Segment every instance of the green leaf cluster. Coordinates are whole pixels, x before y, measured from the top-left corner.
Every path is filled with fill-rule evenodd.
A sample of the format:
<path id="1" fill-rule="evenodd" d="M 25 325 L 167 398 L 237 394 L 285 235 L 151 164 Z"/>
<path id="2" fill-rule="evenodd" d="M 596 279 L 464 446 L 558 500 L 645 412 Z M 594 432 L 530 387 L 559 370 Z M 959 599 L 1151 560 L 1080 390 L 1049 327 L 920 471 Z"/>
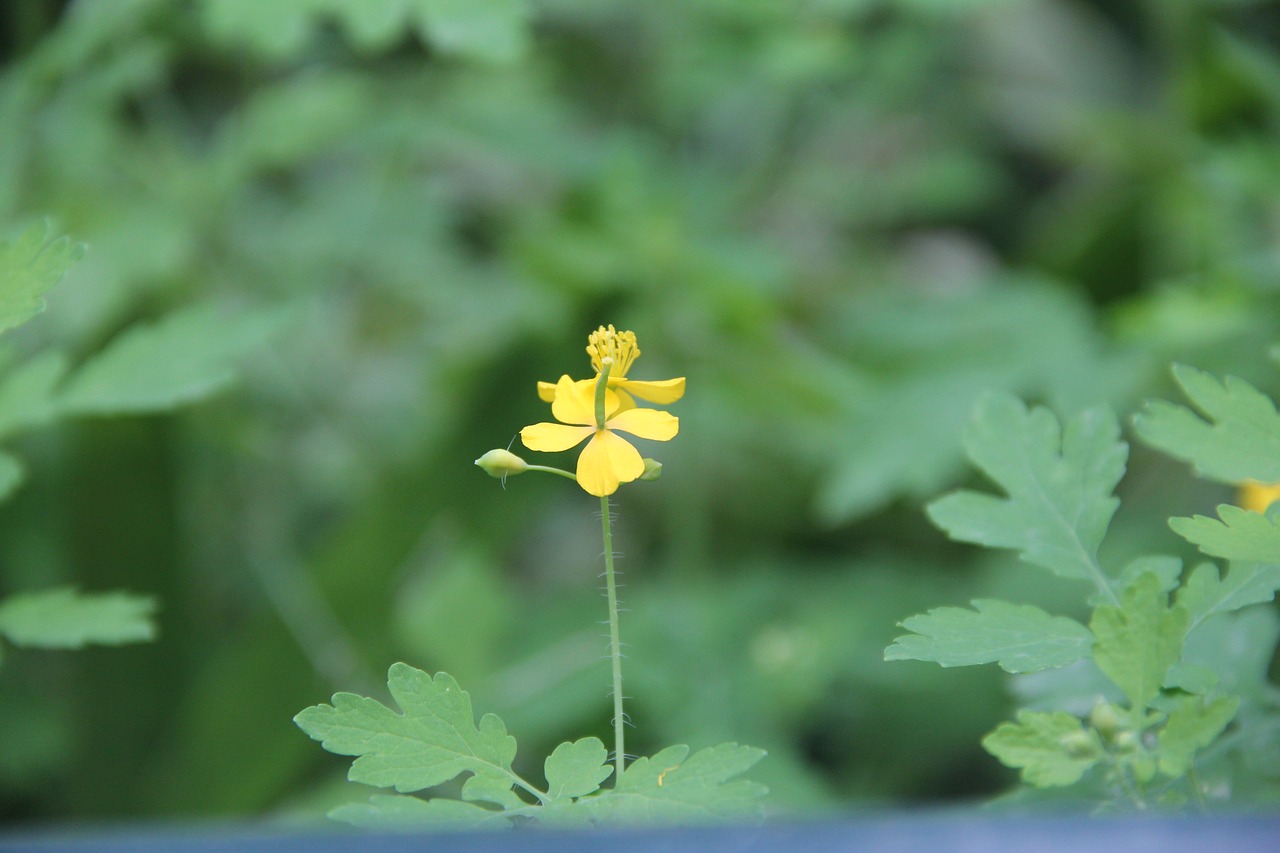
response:
<path id="1" fill-rule="evenodd" d="M 955 540 L 1015 551 L 1022 560 L 1078 583 L 1092 612 L 1088 624 L 1029 605 L 982 599 L 971 609 L 944 606 L 901 623 L 909 631 L 886 649 L 885 660 L 923 660 L 953 667 L 994 662 L 1015 675 L 1089 666 L 1100 677 L 1101 693 L 1058 697 L 1094 705 L 1089 713 L 1024 708 L 985 737 L 981 744 L 1033 788 L 1053 788 L 1089 783 L 1103 800 L 1144 809 L 1152 805 L 1208 804 L 1215 792 L 1195 771 L 1224 772 L 1224 750 L 1206 752 L 1236 723 L 1235 744 L 1257 744 L 1258 733 L 1280 717 L 1280 706 L 1258 694 L 1230 692 L 1220 675 L 1239 666 L 1227 648 L 1196 652 L 1218 619 L 1229 620 L 1242 608 L 1271 601 L 1280 587 L 1280 541 L 1273 517 L 1227 505 L 1219 507 L 1219 518 L 1172 518 L 1169 527 L 1205 554 L 1231 561 L 1225 575 L 1211 562 L 1197 566 L 1180 579 L 1180 562 L 1154 555 L 1133 560 L 1119 572 L 1106 570 L 1098 553 L 1119 503 L 1113 493 L 1124 473 L 1127 450 L 1113 414 L 1089 409 L 1061 425 L 1046 408 L 1027 409 L 1016 398 L 995 395 L 977 405 L 965 442 L 970 459 L 1005 495 L 959 490 L 928 505 L 929 518 Z M 1174 377 L 1210 424 L 1180 405 L 1151 401 L 1134 421 L 1139 435 L 1162 450 L 1193 462 L 1201 474 L 1236 482 L 1280 475 L 1280 421 L 1271 400 L 1241 379 L 1219 381 L 1200 371 L 1175 367 Z"/>
<path id="2" fill-rule="evenodd" d="M 560 744 L 544 761 L 545 787 L 524 779 L 512 769 L 517 744 L 497 715 L 485 714 L 476 724 L 469 695 L 445 672 L 433 676 L 400 662 L 388 671 L 388 688 L 399 712 L 371 698 L 348 693 L 336 693 L 331 704 L 308 707 L 294 718 L 298 726 L 327 750 L 356 757 L 347 776 L 351 781 L 394 790 L 399 793 L 373 795 L 367 804 L 346 804 L 333 809 L 330 816 L 363 827 L 381 829 L 464 829 L 507 828 L 521 821 L 559 827 L 683 824 L 745 820 L 759 815 L 763 786 L 736 778 L 763 758 L 763 750 L 728 743 L 691 754 L 687 746 L 674 746 L 630 763 L 614 786 L 600 788 L 613 772 L 605 746 L 595 736 Z M 409 796 L 450 782 L 465 775 L 458 795 Z"/>

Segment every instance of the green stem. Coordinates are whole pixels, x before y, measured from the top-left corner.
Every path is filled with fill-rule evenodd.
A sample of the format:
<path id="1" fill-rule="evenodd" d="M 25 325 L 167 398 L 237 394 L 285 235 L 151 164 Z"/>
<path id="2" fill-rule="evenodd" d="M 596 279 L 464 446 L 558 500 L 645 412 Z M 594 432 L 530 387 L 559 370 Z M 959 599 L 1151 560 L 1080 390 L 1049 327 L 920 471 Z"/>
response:
<path id="1" fill-rule="evenodd" d="M 606 393 L 608 386 L 608 378 L 613 365 L 612 358 L 606 357 L 601 360 L 601 369 L 597 377 L 595 391 L 595 418 L 597 429 L 604 429 L 606 424 Z"/>
<path id="2" fill-rule="evenodd" d="M 526 466 L 526 470 L 544 472 L 558 475 L 575 481 L 576 483 L 577 478 L 575 474 L 561 469 L 548 466 L 530 464 Z"/>
<path id="3" fill-rule="evenodd" d="M 614 715 L 615 748 L 614 752 L 615 774 L 615 787 L 620 780 L 625 766 L 624 731 L 624 719 L 619 624 L 609 502 L 606 496 L 601 498 L 601 511 L 610 635 L 610 655 L 612 670 L 612 688 Z"/>

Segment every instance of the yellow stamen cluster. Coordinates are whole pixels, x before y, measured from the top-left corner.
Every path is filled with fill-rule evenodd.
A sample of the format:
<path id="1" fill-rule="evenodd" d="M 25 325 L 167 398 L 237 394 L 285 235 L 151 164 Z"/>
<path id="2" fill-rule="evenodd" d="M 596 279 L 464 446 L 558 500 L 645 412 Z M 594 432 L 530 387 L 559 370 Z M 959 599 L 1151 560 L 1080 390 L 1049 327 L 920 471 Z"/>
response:
<path id="1" fill-rule="evenodd" d="M 612 359 L 613 365 L 610 377 L 616 380 L 625 377 L 630 366 L 641 354 L 634 333 L 630 331 L 618 332 L 611 323 L 608 327 L 601 326 L 589 335 L 589 341 L 586 351 L 590 357 L 593 368 L 599 374 L 602 370 L 602 361 L 605 357 Z"/>

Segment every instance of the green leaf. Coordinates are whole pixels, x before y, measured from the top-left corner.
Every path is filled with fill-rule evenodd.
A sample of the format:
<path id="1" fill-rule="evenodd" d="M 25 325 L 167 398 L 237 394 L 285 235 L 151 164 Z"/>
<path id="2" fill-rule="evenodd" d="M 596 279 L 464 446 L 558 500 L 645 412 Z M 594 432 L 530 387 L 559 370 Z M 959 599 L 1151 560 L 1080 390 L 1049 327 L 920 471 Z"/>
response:
<path id="1" fill-rule="evenodd" d="M 1195 752 L 1211 744 L 1221 733 L 1235 716 L 1240 704 L 1239 699 L 1233 696 L 1221 696 L 1210 702 L 1199 696 L 1186 696 L 1170 714 L 1158 737 L 1159 771 L 1170 777 L 1180 777 L 1191 769 Z"/>
<path id="2" fill-rule="evenodd" d="M 618 785 L 595 796 L 580 800 L 575 805 L 588 807 L 596 824 L 658 825 L 735 821 L 758 817 L 761 811 L 758 801 L 768 790 L 762 785 L 744 780 L 729 781 L 755 765 L 766 753 L 762 750 L 733 743 L 727 743 L 689 755 L 689 748 L 683 745 L 668 747 L 651 757 L 638 759 L 626 767 Z"/>
<path id="3" fill-rule="evenodd" d="M 1177 517 L 1169 519 L 1169 525 L 1177 534 L 1195 545 L 1205 554 L 1230 560 L 1266 563 L 1280 563 L 1280 529 L 1273 519 L 1263 514 L 1227 504 L 1217 506 L 1220 520 L 1201 515 L 1190 518 Z"/>
<path id="4" fill-rule="evenodd" d="M 0 438 L 6 438 L 24 429 L 43 424 L 51 420 L 56 413 L 55 389 L 67 371 L 67 361 L 61 353 L 51 351 L 40 354 L 8 373 L 0 384 Z"/>
<path id="5" fill-rule="evenodd" d="M 421 799 L 410 795 L 376 794 L 370 797 L 368 803 L 349 803 L 338 806 L 328 812 L 329 817 L 361 828 L 380 831 L 449 830 L 461 831 L 466 830 L 507 828 L 509 823 L 502 812 L 484 808 L 475 804 L 447 798 Z"/>
<path id="6" fill-rule="evenodd" d="M 898 637 L 885 652 L 885 660 L 919 660 L 935 662 L 945 667 L 970 665 L 996 662 L 1009 673 L 1024 673 L 1063 666 L 1089 655 L 1094 637 L 1087 628 L 1072 619 L 1052 615 L 1036 607 L 995 600 L 974 600 L 974 610 L 954 607 L 937 608 L 904 621 L 901 626 L 915 633 Z"/>
<path id="7" fill-rule="evenodd" d="M 1123 593 L 1122 606 L 1101 605 L 1095 609 L 1090 627 L 1095 637 L 1094 662 L 1126 695 L 1135 709 L 1144 709 L 1158 693 L 1169 670 L 1179 659 L 1191 618 L 1187 608 L 1181 606 L 1169 607 L 1167 593 L 1161 589 L 1161 581 L 1154 573 L 1141 577 Z"/>
<path id="8" fill-rule="evenodd" d="M 215 37 L 248 43 L 257 50 L 282 58 L 300 52 L 321 24 L 333 21 L 343 26 L 357 47 L 366 50 L 389 49 L 402 39 L 407 25 L 412 22 L 427 41 L 440 51 L 487 61 L 506 61 L 518 58 L 528 45 L 526 0 L 362 0 L 356 3 L 327 0 L 280 0 L 268 4 L 255 0 L 205 0 L 202 5 L 206 26 Z"/>
<path id="9" fill-rule="evenodd" d="M 1220 381 L 1209 373 L 1183 365 L 1175 365 L 1172 370 L 1176 380 L 1196 408 L 1204 415 L 1204 420 L 1188 408 L 1163 401 L 1149 401 L 1134 419 L 1135 430 L 1148 443 L 1174 456 L 1192 463 L 1197 473 L 1204 477 L 1229 483 L 1238 483 L 1251 479 L 1267 482 L 1280 481 L 1280 417 L 1272 400 L 1241 379 L 1229 375 Z"/>
<path id="10" fill-rule="evenodd" d="M 606 764 L 608 757 L 608 751 L 597 737 L 587 737 L 572 743 L 561 743 L 546 760 L 545 769 L 549 797 L 556 799 L 583 797 L 598 790 L 601 784 L 614 770 Z"/>
<path id="11" fill-rule="evenodd" d="M 0 332 L 21 325 L 45 309 L 43 295 L 60 281 L 70 267 L 83 254 L 83 245 L 73 243 L 65 236 L 54 238 L 54 229 L 49 222 L 38 222 L 27 227 L 10 242 L 0 242 Z"/>
<path id="12" fill-rule="evenodd" d="M 1215 614 L 1230 612 L 1247 606 L 1271 601 L 1280 587 L 1280 564 L 1239 562 L 1232 564 L 1224 579 L 1220 578 L 1218 567 L 1211 563 L 1203 563 L 1195 569 L 1177 594 L 1177 603 L 1188 610 L 1191 618 L 1189 630 Z"/>
<path id="13" fill-rule="evenodd" d="M 1096 732 L 1086 729 L 1077 717 L 1062 711 L 1048 713 L 1025 710 L 1019 710 L 1015 722 L 1002 723 L 982 740 L 983 747 L 1005 765 L 1020 770 L 1023 781 L 1036 787 L 1059 787 L 1074 784 L 1100 759 L 1102 751 Z"/>
<path id="14" fill-rule="evenodd" d="M 234 363 L 262 343 L 283 323 L 284 315 L 278 311 L 252 312 L 237 316 L 228 316 L 214 306 L 199 305 L 172 314 L 153 324 L 137 324 L 112 341 L 104 350 L 71 375 L 61 391 L 57 401 L 63 411 L 74 414 L 111 414 L 163 411 L 208 396 L 230 383 L 235 378 Z"/>
<path id="15" fill-rule="evenodd" d="M 393 787 L 403 794 L 439 785 L 467 772 L 488 778 L 493 784 L 509 787 L 519 779 L 510 769 L 517 745 L 497 716 L 487 713 L 476 727 L 469 695 L 448 675 L 440 672 L 435 678 L 406 664 L 396 662 L 388 672 L 388 688 L 403 713 L 397 713 L 373 699 L 349 693 L 334 694 L 331 705 L 318 705 L 303 710 L 293 719 L 298 726 L 330 752 L 357 757 L 349 773 L 350 780 L 380 787 Z"/>
<path id="16" fill-rule="evenodd" d="M 524 0 L 418 0 L 416 7 L 421 32 L 432 45 L 443 52 L 495 62 L 505 62 L 519 58 L 527 49 L 527 10 Z"/>
<path id="17" fill-rule="evenodd" d="M 1114 416 L 1104 409 L 1088 410 L 1073 418 L 1061 433 L 1057 419 L 1043 407 L 1028 411 L 1016 397 L 992 394 L 978 404 L 965 441 L 970 460 L 1008 493 L 1006 498 L 962 489 L 928 505 L 928 516 L 954 539 L 992 547 L 1017 549 L 1022 559 L 1049 569 L 1062 577 L 1089 580 L 1103 588 L 1107 583 L 1096 562 L 1096 552 L 1119 502 L 1111 494 L 1126 469 L 1127 446 L 1119 440 L 1119 428 Z"/>
<path id="18" fill-rule="evenodd" d="M 16 594 L 0 602 L 0 633 L 14 645 L 53 649 L 75 649 L 91 644 L 116 645 L 153 640 L 157 631 L 152 618 L 155 608 L 154 599 L 122 592 L 81 593 L 70 587 Z"/>

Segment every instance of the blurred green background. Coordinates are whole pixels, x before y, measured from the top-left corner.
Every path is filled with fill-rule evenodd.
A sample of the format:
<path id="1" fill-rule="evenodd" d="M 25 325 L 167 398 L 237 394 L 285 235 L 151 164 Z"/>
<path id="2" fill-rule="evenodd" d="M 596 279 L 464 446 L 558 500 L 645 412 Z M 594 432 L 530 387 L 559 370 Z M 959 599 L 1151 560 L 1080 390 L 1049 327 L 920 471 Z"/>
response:
<path id="1" fill-rule="evenodd" d="M 10 357 L 54 347 L 84 357 L 131 323 L 208 302 L 237 318 L 289 317 L 227 391 L 172 415 L 62 422 L 14 441 L 29 481 L 0 508 L 0 594 L 64 584 L 154 594 L 161 605 L 156 643 L 71 653 L 8 650 L 0 671 L 0 820 L 12 823 L 215 816 L 304 818 L 361 793 L 342 782 L 345 766 L 294 728 L 292 714 L 342 689 L 383 696 L 385 667 L 397 660 L 452 674 L 520 739 L 519 769 L 537 779 L 541 759 L 559 740 L 610 732 L 596 502 L 557 477 L 522 476 L 501 487 L 471 461 L 547 415 L 533 384 L 586 370 L 585 336 L 601 322 L 636 331 L 643 351 L 635 378 L 689 377 L 678 440 L 642 448 L 665 463 L 663 478 L 618 492 L 631 751 L 738 740 L 770 750 L 752 776 L 770 785 L 776 812 L 986 798 L 1013 780 L 977 743 L 1009 710 L 1001 673 L 881 661 L 900 619 L 933 606 L 1004 594 L 1052 603 L 1057 586 L 1023 564 L 949 543 L 921 515 L 924 501 L 972 477 L 960 451 L 960 430 L 978 394 L 1005 388 L 1066 413 L 1103 400 L 1126 416 L 1144 396 L 1172 396 L 1167 363 L 1179 360 L 1280 390 L 1267 350 L 1280 336 L 1280 9 L 1262 0 L 683 0 L 655 3 L 620 0 L 8 0 L 0 11 L 0 233 L 46 215 L 88 248 L 38 319 L 3 339 Z M 1179 548 L 1162 521 L 1231 497 L 1136 446 L 1107 558 Z"/>

